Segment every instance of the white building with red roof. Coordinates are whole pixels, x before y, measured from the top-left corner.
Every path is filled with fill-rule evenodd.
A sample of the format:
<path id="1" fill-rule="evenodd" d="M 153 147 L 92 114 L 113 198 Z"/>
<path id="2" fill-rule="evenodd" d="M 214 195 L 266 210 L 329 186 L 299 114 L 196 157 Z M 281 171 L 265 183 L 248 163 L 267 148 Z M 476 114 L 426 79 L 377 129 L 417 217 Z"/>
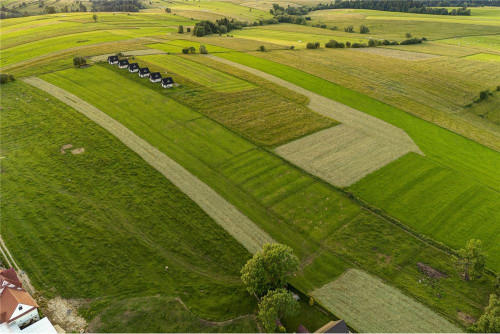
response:
<path id="1" fill-rule="evenodd" d="M 57 333 L 46 317 L 40 321 L 38 310 L 39 306 L 29 293 L 24 289 L 21 281 L 13 268 L 11 268 L 0 271 L 0 333 L 27 333 L 38 328 L 36 332 L 40 332 L 41 326 L 49 328 L 49 331 L 44 330 L 41 332 L 52 333 Z M 21 330 L 24 326 L 26 328 Z"/>

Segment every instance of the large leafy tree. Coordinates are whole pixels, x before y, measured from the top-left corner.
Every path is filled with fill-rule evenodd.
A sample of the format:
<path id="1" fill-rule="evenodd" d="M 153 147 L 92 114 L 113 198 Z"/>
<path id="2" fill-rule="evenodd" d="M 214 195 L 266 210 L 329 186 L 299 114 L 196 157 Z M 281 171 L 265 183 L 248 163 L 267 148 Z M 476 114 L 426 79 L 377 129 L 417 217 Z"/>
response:
<path id="1" fill-rule="evenodd" d="M 481 277 L 484 272 L 485 268 L 486 255 L 482 249 L 482 244 L 480 240 L 476 239 L 472 239 L 467 242 L 466 247 L 458 251 L 458 257 L 454 257 L 460 267 L 466 280 L 473 280 L 477 278 Z"/>
<path id="2" fill-rule="evenodd" d="M 485 333 L 500 333 L 500 300 L 497 295 L 491 293 L 489 304 L 485 309 L 485 313 L 481 316 L 479 320 L 476 324 L 474 329 L 478 332 Z"/>
<path id="3" fill-rule="evenodd" d="M 277 321 L 280 321 L 284 317 L 290 317 L 294 316 L 298 313 L 299 307 L 298 302 L 294 300 L 292 293 L 284 289 L 270 290 L 261 300 L 259 304 L 259 310 L 258 317 L 267 332 L 271 333 L 276 332 L 277 327 Z"/>
<path id="4" fill-rule="evenodd" d="M 272 244 L 268 243 L 263 246 L 263 249 L 255 254 L 245 265 L 241 271 L 241 277 L 243 282 L 246 286 L 248 291 L 258 297 L 265 295 L 270 290 L 284 287 L 286 285 L 288 278 L 294 274 L 298 270 L 299 262 L 298 258 L 294 255 L 293 250 L 288 246 L 276 243 Z"/>

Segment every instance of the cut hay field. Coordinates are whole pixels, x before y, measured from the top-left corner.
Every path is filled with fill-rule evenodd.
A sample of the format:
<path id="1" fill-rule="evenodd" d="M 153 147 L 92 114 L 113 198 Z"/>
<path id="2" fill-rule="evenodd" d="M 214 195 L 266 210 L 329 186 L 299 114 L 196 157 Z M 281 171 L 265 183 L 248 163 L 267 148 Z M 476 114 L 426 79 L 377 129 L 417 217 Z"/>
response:
<path id="1" fill-rule="evenodd" d="M 209 53 L 218 52 L 229 52 L 233 50 L 213 45 L 209 45 L 201 43 L 197 41 L 183 40 L 170 40 L 163 43 L 158 43 L 146 45 L 149 47 L 171 53 L 182 53 L 182 49 L 188 47 L 195 47 L 198 53 L 200 45 L 205 45 Z"/>
<path id="2" fill-rule="evenodd" d="M 435 332 L 454 333 L 461 332 L 460 328 L 450 323 L 414 300 L 376 278 L 362 271 L 352 269 L 347 271 L 334 281 L 312 292 L 312 296 L 321 303 L 327 305 L 337 314 L 348 323 L 361 332 L 381 333 L 385 331 L 384 327 L 380 327 L 380 323 L 387 324 L 396 333 L 402 332 L 411 333 L 426 333 Z M 347 306 L 354 304 L 359 306 L 355 311 Z"/>
<path id="3" fill-rule="evenodd" d="M 359 206 L 334 190 L 264 150 L 260 149 L 216 123 L 186 108 L 163 108 L 159 111 L 155 106 L 168 105 L 169 97 L 175 98 L 182 88 L 167 91 L 157 88 L 145 80 L 116 69 L 110 71 L 107 65 L 44 75 L 43 79 L 61 87 L 84 99 L 120 122 L 175 160 L 233 204 L 275 240 L 290 245 L 303 262 L 301 274 L 293 280 L 296 285 L 306 291 L 322 286 L 350 267 L 360 267 L 387 280 L 400 289 L 459 323 L 455 305 L 460 304 L 465 313 L 477 316 L 487 296 L 489 278 L 470 285 L 464 285 L 449 260 L 449 256 L 431 247 L 381 218 L 363 211 Z M 418 280 L 421 276 L 415 261 L 428 262 L 450 274 L 450 278 L 439 282 L 434 286 L 418 284 Z M 374 247 L 394 259 L 383 266 L 379 266 L 379 256 L 373 253 Z M 454 290 L 458 286 L 462 287 L 460 295 L 443 292 Z M 147 99 L 133 99 L 134 94 L 148 95 Z M 436 298 L 436 289 L 442 292 L 442 298 Z M 403 245 L 395 242 L 390 238 L 399 238 Z M 67 80 L 78 75 L 79 81 Z M 117 84 L 124 88 L 120 90 L 113 89 Z M 187 80 L 183 85 L 192 86 Z M 357 238 L 364 234 L 363 240 Z"/>
<path id="4" fill-rule="evenodd" d="M 338 101 L 395 125 L 406 131 L 424 153 L 425 158 L 413 154 L 411 159 L 425 160 L 429 164 L 443 168 L 442 173 L 448 176 L 427 181 L 435 191 L 448 188 L 447 177 L 459 183 L 474 185 L 474 192 L 481 192 L 485 201 L 481 207 L 471 207 L 457 213 L 452 208 L 462 209 L 460 197 L 456 197 L 450 193 L 442 200 L 443 215 L 450 225 L 449 233 L 438 237 L 433 234 L 441 226 L 433 223 L 431 215 L 424 221 L 417 219 L 413 212 L 418 212 L 422 206 L 433 205 L 435 197 L 408 186 L 404 187 L 401 179 L 390 177 L 384 187 L 367 186 L 371 189 L 369 197 L 367 192 L 359 195 L 370 203 L 380 204 L 381 190 L 403 189 L 404 206 L 400 205 L 392 209 L 382 205 L 378 206 L 414 229 L 428 236 L 454 247 L 460 246 L 473 236 L 482 237 L 487 249 L 493 253 L 498 252 L 499 227 L 494 216 L 484 215 L 484 211 L 491 212 L 500 205 L 498 193 L 500 182 L 495 166 L 500 165 L 500 157 L 496 152 L 465 138 L 405 113 L 398 109 L 304 72 L 267 60 L 246 54 L 226 53 L 217 56 L 255 68 L 289 81 L 326 97 Z M 496 269 L 500 267 L 500 258 L 494 256 L 489 258 L 489 265 Z M 474 229 L 462 219 L 461 215 L 466 215 L 474 224 Z M 407 200 L 417 192 L 420 201 Z M 408 169 L 408 175 L 417 175 L 417 170 Z M 470 191 L 468 196 L 475 196 Z M 464 229 L 471 232 L 464 234 Z"/>
<path id="5" fill-rule="evenodd" d="M 148 56 L 143 56 L 140 58 L 149 63 L 168 69 L 168 73 L 179 73 L 183 76 L 202 85 L 221 92 L 238 92 L 254 88 L 255 86 L 248 82 L 227 74 L 196 63 L 185 58 L 165 55 L 152 55 Z"/>

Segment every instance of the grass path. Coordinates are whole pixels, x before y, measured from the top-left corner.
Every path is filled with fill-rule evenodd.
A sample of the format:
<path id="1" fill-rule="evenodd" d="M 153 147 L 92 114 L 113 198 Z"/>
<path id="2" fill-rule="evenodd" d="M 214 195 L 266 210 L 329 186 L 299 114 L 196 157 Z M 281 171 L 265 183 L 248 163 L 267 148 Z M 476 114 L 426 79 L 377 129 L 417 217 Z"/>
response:
<path id="1" fill-rule="evenodd" d="M 48 93 L 81 113 L 111 133 L 145 160 L 150 165 L 161 173 L 196 203 L 210 216 L 249 251 L 254 254 L 265 242 L 273 242 L 272 238 L 221 196 L 204 183 L 173 160 L 121 124 L 98 109 L 72 94 L 38 78 L 30 77 L 22 80 Z"/>
<path id="2" fill-rule="evenodd" d="M 332 141 L 330 146 L 326 149 L 321 144 L 311 148 L 311 138 L 317 134 L 305 137 L 278 147 L 275 151 L 283 157 L 311 173 L 337 186 L 345 187 L 353 184 L 365 176 L 410 152 L 414 152 L 423 155 L 422 151 L 404 131 L 386 122 L 310 91 L 272 75 L 232 61 L 209 55 L 213 59 L 249 72 L 301 94 L 306 96 L 310 99 L 309 108 L 324 116 L 332 118 L 342 123 L 342 131 L 334 130 L 324 130 L 328 137 L 336 139 Z M 381 156 L 386 158 L 364 160 L 363 168 L 359 168 L 359 162 L 366 154 L 366 150 L 369 145 L 374 156 Z M 342 166 L 341 170 L 334 166 Z M 317 163 L 319 157 L 322 162 Z"/>

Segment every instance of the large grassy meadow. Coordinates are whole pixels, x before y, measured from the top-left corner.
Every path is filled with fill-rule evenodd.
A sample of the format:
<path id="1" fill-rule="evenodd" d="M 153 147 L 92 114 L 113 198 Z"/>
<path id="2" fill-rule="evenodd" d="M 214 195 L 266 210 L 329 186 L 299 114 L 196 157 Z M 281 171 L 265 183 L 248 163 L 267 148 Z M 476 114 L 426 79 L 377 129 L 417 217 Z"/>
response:
<path id="1" fill-rule="evenodd" d="M 291 280 L 294 287 L 311 296 L 327 286 L 346 286 L 344 293 L 353 301 L 338 300 L 342 295 L 326 292 L 323 305 L 357 330 L 412 331 L 412 315 L 407 313 L 392 326 L 382 317 L 365 316 L 366 299 L 359 294 L 362 283 L 335 281 L 352 271 L 363 270 L 365 280 L 376 282 L 393 297 L 377 310 L 386 316 L 409 300 L 418 304 L 422 314 L 432 315 L 421 331 L 463 329 L 481 315 L 494 285 L 491 275 L 465 283 L 450 255 L 422 240 L 428 238 L 457 250 L 472 238 L 480 238 L 488 255 L 487 266 L 497 273 L 500 269 L 500 173 L 499 91 L 480 103 L 471 103 L 483 89 L 495 90 L 500 82 L 500 64 L 497 60 L 500 8 L 473 8 L 471 17 L 427 15 L 359 10 L 331 10 L 311 12 L 308 26 L 285 24 L 252 27 L 200 38 L 177 32 L 177 25 L 192 28 L 198 20 L 228 17 L 250 22 L 271 17 L 269 3 L 262 0 L 207 1 L 156 1 L 149 2 L 142 13 L 98 13 L 98 22 L 92 21 L 92 13 L 67 13 L 3 20 L 0 35 L 0 72 L 39 77 L 87 101 L 159 149 L 221 195 L 278 242 L 290 245 L 301 261 L 299 274 Z M 189 198 L 114 137 L 60 101 L 20 81 L 1 86 L 2 170 L 2 235 L 14 257 L 44 296 L 83 300 L 79 311 L 90 323 L 90 331 L 252 332 L 260 330 L 255 319 L 256 302 L 241 285 L 239 269 L 251 255 Z M 349 188 L 338 189 L 274 154 L 275 147 L 339 124 L 308 109 L 308 98 L 249 73 L 201 55 L 182 54 L 182 48 L 204 44 L 216 56 L 261 70 L 404 129 L 425 155 L 411 153 L 370 174 Z M 125 70 L 103 63 L 94 63 L 89 57 L 150 48 L 172 54 L 134 56 L 133 61 L 173 78 L 179 86 L 166 90 Z M 431 39 L 425 44 L 376 48 L 377 53 L 348 49 L 323 49 L 327 40 L 366 42 L 367 38 L 403 40 L 406 32 Z M 313 332 L 332 317 L 302 302 L 299 317 L 283 321 L 290 333 L 301 323 Z M 432 280 L 416 266 L 420 262 L 446 274 Z M 345 33 L 343 26 L 368 25 L 370 34 Z M 90 67 L 76 69 L 71 62 L 74 56 L 87 56 Z M 306 42 L 322 42 L 320 50 L 305 50 Z M 299 0 L 281 5 L 314 4 L 320 0 Z M 335 30 L 310 27 L 318 23 L 339 27 Z M 415 232 L 410 233 L 394 223 L 395 219 Z M 83 154 L 72 154 L 71 149 L 84 147 Z M 373 213 L 379 210 L 392 221 Z M 62 154 L 64 144 L 74 145 Z M 256 52 L 262 44 L 268 52 Z"/>
<path id="2" fill-rule="evenodd" d="M 202 115 L 172 101 L 182 89 L 165 90 L 133 74 L 103 65 L 81 70 L 72 70 L 43 75 L 42 78 L 83 98 L 122 123 L 174 159 L 226 198 L 276 240 L 291 245 L 302 262 L 302 274 L 294 279 L 295 284 L 305 291 L 311 291 L 331 281 L 346 269 L 352 267 L 359 267 L 381 277 L 455 322 L 460 323 L 456 313 L 456 305 L 461 304 L 465 313 L 477 316 L 489 290 L 489 277 L 468 286 L 462 282 L 448 255 L 411 236 L 396 226 L 364 210 L 331 187 L 313 178 L 270 153 L 257 147 Z M 417 283 L 422 275 L 416 266 L 417 261 L 423 261 L 451 274 L 449 278 L 441 280 L 434 286 Z M 379 255 L 372 250 L 376 248 L 393 259 L 381 267 Z M 463 293 L 459 295 L 446 292 L 455 290 L 458 285 Z M 134 99 L 133 94 L 140 94 L 145 99 Z M 399 238 L 401 242 L 392 242 L 391 238 Z M 115 85 L 120 85 L 121 90 L 114 89 Z M 436 294 L 437 288 L 443 292 Z M 70 79 L 78 76 L 78 80 Z"/>

